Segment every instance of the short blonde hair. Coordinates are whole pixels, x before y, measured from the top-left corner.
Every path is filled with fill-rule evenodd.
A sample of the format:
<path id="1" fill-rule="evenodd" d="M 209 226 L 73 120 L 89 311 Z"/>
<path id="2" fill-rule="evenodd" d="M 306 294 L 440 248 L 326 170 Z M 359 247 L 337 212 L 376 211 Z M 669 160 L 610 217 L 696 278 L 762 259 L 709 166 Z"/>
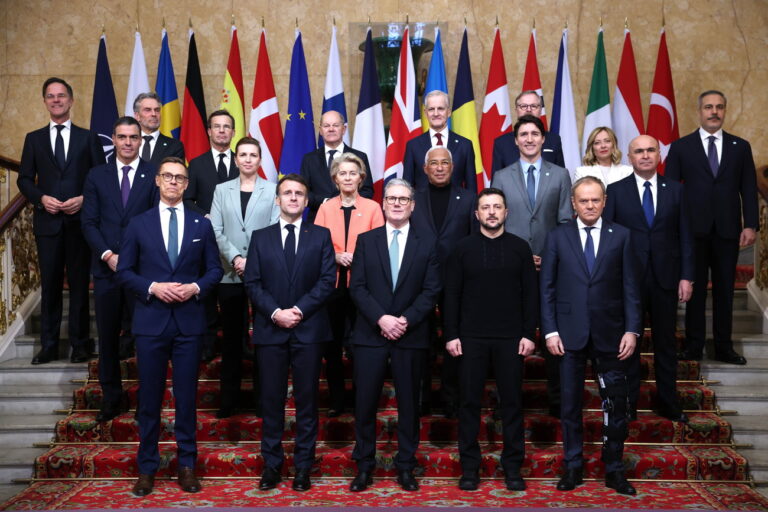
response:
<path id="1" fill-rule="evenodd" d="M 583 164 L 588 166 L 597 165 L 598 162 L 593 150 L 593 145 L 599 133 L 605 130 L 612 142 L 613 146 L 611 154 L 611 162 L 615 165 L 621 163 L 622 153 L 618 147 L 618 141 L 615 133 L 610 127 L 596 127 L 590 134 L 587 141 L 587 146 L 583 160 Z"/>
<path id="2" fill-rule="evenodd" d="M 346 152 L 335 158 L 331 164 L 330 175 L 332 181 L 335 185 L 335 178 L 339 170 L 341 163 L 349 162 L 355 164 L 358 168 L 361 178 L 358 188 L 359 190 L 361 188 L 367 176 L 367 171 L 364 163 L 362 159 L 356 155 L 350 152 Z"/>

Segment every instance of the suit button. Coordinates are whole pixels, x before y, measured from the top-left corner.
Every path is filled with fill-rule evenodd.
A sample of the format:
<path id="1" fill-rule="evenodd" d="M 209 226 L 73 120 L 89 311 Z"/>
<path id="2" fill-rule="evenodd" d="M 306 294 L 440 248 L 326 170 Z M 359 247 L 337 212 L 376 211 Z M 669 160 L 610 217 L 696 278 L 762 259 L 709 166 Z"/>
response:
<path id="1" fill-rule="evenodd" d="M 246 231 L 245 228 L 242 228 L 242 232 L 245 232 Z"/>

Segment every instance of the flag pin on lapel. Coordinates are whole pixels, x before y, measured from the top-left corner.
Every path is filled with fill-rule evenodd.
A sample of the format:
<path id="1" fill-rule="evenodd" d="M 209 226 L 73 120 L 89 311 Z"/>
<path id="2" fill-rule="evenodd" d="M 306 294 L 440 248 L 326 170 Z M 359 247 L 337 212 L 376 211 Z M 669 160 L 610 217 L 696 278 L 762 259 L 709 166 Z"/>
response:
<path id="1" fill-rule="evenodd" d="M 460 198 L 460 196 L 456 196 L 456 199 L 459 200 Z"/>
<path id="2" fill-rule="evenodd" d="M 666 187 L 666 183 L 662 183 L 661 187 L 662 185 L 662 187 Z"/>
<path id="3" fill-rule="evenodd" d="M 140 177 L 143 178 L 146 176 L 143 174 L 141 174 Z"/>
<path id="4" fill-rule="evenodd" d="M 612 229 L 610 228 L 609 227 L 608 232 L 612 233 Z"/>
<path id="5" fill-rule="evenodd" d="M 200 221 L 197 219 L 195 219 L 194 222 L 197 223 Z"/>

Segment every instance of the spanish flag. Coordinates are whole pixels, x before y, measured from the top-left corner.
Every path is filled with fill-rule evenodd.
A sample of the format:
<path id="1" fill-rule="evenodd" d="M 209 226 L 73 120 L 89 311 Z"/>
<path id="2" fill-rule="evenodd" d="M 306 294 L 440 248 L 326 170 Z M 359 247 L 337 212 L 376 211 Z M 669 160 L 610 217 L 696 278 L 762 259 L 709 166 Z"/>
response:
<path id="1" fill-rule="evenodd" d="M 233 24 L 231 28 L 231 44 L 226 72 L 222 91 L 221 108 L 229 112 L 233 117 L 235 121 L 235 133 L 231 143 L 232 150 L 234 150 L 238 141 L 246 135 L 247 131 L 245 125 L 243 97 L 243 85 L 241 61 L 236 26 Z"/>

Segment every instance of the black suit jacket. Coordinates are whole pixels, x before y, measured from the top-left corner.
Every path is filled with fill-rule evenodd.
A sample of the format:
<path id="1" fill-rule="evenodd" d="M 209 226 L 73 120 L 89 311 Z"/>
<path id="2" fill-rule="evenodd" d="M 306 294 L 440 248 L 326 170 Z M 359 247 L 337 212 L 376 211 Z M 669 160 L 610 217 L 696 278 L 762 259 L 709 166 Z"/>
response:
<path id="1" fill-rule="evenodd" d="M 519 149 L 515 142 L 515 135 L 513 131 L 500 136 L 495 139 L 493 149 L 492 168 L 492 172 L 502 169 L 514 163 L 520 159 Z M 547 161 L 561 167 L 565 168 L 564 158 L 562 150 L 562 143 L 559 134 L 550 132 L 546 132 L 544 142 L 542 148 L 542 158 Z"/>
<path id="2" fill-rule="evenodd" d="M 694 235 L 699 236 L 710 235 L 713 231 L 722 238 L 738 239 L 741 234 L 743 214 L 743 226 L 757 230 L 759 226 L 756 179 L 756 172 L 750 144 L 745 140 L 723 131 L 722 152 L 717 177 L 713 176 L 698 130 L 672 143 L 665 161 L 665 175 L 668 179 L 683 182 Z"/>
<path id="3" fill-rule="evenodd" d="M 475 163 L 475 152 L 470 140 L 450 130 L 446 147 L 451 151 L 453 165 L 452 184 L 460 188 L 464 188 L 473 192 L 477 192 L 477 181 Z M 430 133 L 426 132 L 407 142 L 403 163 L 403 179 L 407 180 L 417 189 L 426 187 L 428 183 L 424 170 L 424 161 L 426 153 L 432 146 Z"/>
<path id="4" fill-rule="evenodd" d="M 318 209 L 325 199 L 337 196 L 340 192 L 331 179 L 324 145 L 317 149 L 307 153 L 303 157 L 300 169 L 300 173 L 309 186 L 309 221 L 313 223 Z M 364 152 L 354 149 L 344 143 L 341 152 L 333 156 L 338 157 L 343 153 L 350 152 L 359 157 L 365 165 L 366 171 L 366 177 L 360 190 L 360 195 L 369 199 L 373 198 L 374 192 L 370 166 L 367 156 Z"/>
<path id="5" fill-rule="evenodd" d="M 172 156 L 185 160 L 185 156 L 183 143 L 179 140 L 168 137 L 160 133 L 157 141 L 151 155 L 150 161 L 158 166 L 164 158 Z"/>
<path id="6" fill-rule="evenodd" d="M 51 143 L 49 125 L 27 134 L 23 148 L 17 184 L 21 192 L 34 207 L 33 227 L 35 236 L 59 234 L 64 221 L 79 221 L 80 212 L 70 215 L 62 213 L 51 214 L 46 211 L 41 202 L 42 195 L 48 195 L 62 201 L 82 195 L 85 179 L 90 169 L 105 162 L 104 150 L 96 134 L 72 124 L 65 167 L 61 169 L 56 161 Z"/>
<path id="7" fill-rule="evenodd" d="M 439 232 L 435 225 L 432 212 L 429 189 L 417 190 L 415 197 L 415 208 L 410 220 L 412 227 L 419 233 L 427 233 L 437 240 L 437 255 L 443 271 L 449 256 L 455 247 L 458 241 L 469 235 L 478 225 L 477 220 L 474 213 L 475 209 L 476 195 L 471 191 L 457 187 L 453 185 L 446 215 Z"/>
<path id="8" fill-rule="evenodd" d="M 654 199 L 656 206 L 653 224 L 649 227 L 644 214 L 634 172 L 629 176 L 610 185 L 607 190 L 607 202 L 603 215 L 604 220 L 620 224 L 630 229 L 633 250 L 638 262 L 639 275 L 643 275 L 650 267 L 661 287 L 667 290 L 677 290 L 680 279 L 694 281 L 694 243 L 682 184 L 657 175 L 657 185 Z"/>
<path id="9" fill-rule="evenodd" d="M 157 204 L 158 189 L 155 183 L 156 168 L 154 164 L 141 160 L 135 173 L 128 201 L 124 208 L 122 202 L 118 169 L 113 158 L 112 162 L 93 168 L 87 176 L 84 188 L 84 199 L 81 218 L 82 232 L 91 249 L 92 255 L 92 265 L 91 270 L 94 277 L 101 278 L 111 277 L 115 274 L 101 258 L 102 254 L 108 250 L 119 255 L 122 236 L 131 218 L 146 211 Z"/>
<path id="10" fill-rule="evenodd" d="M 414 226 L 410 227 L 395 289 L 393 288 L 386 229 L 386 225 L 358 235 L 353 261 L 349 288 L 351 296 L 358 309 L 358 317 L 352 337 L 352 344 L 370 346 L 383 346 L 391 342 L 383 337 L 377 322 L 382 315 L 404 316 L 408 322 L 407 332 L 395 342 L 400 348 L 427 348 L 429 344 L 429 327 L 426 317 L 434 308 L 441 286 L 435 240 L 426 233 L 418 233 Z"/>
<path id="11" fill-rule="evenodd" d="M 185 206 L 203 215 L 210 214 L 215 188 L 220 182 L 218 174 L 218 162 L 214 161 L 213 153 L 209 150 L 190 161 L 188 166 L 189 182 L 188 186 L 184 193 L 184 202 Z M 239 176 L 239 170 L 235 164 L 234 152 L 230 153 L 230 163 L 226 182 Z"/>

